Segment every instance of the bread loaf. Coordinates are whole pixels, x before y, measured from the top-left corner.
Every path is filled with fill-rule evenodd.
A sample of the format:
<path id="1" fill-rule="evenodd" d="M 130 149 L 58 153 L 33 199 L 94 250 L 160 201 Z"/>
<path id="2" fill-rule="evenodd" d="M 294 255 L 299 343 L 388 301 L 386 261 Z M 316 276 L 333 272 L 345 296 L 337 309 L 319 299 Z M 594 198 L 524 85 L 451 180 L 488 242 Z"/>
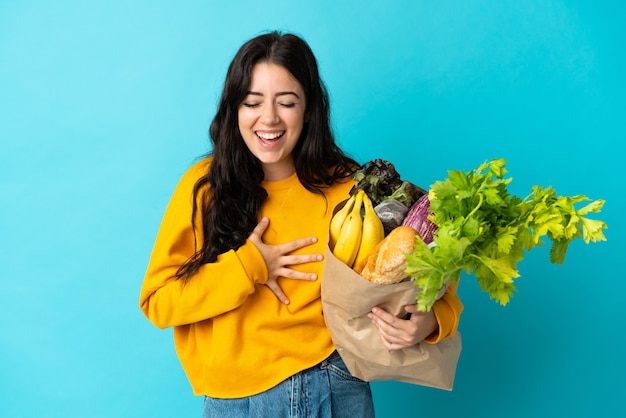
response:
<path id="1" fill-rule="evenodd" d="M 400 226 L 393 229 L 374 249 L 363 268 L 359 273 L 365 278 L 370 281 L 377 284 L 391 284 L 398 283 L 406 278 L 405 270 L 407 266 L 405 254 L 410 252 L 414 249 L 417 237 L 417 231 L 408 226 Z"/>

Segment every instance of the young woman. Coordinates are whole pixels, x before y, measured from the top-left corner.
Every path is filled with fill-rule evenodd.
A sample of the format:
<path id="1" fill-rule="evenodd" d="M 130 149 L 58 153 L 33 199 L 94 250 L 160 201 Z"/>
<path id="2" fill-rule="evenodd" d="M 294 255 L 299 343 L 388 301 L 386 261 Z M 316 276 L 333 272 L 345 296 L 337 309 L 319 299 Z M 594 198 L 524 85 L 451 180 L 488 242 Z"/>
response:
<path id="1" fill-rule="evenodd" d="M 214 149 L 185 173 L 175 190 L 162 221 L 140 294 L 140 307 L 152 323 L 159 328 L 173 327 L 177 353 L 195 394 L 205 396 L 204 417 L 370 417 L 375 414 L 369 384 L 351 376 L 335 350 L 323 318 L 320 296 L 320 282 L 329 224 L 334 206 L 347 197 L 354 183 L 350 178 L 359 165 L 338 147 L 330 127 L 328 95 L 318 73 L 317 62 L 308 44 L 298 36 L 273 32 L 253 38 L 240 48 L 229 67 L 218 110 L 209 130 Z M 414 306 L 408 306 L 409 319 L 400 319 L 377 308 L 371 313 L 389 350 L 405 348 L 425 339 L 432 343 L 455 333 L 462 306 L 453 289 L 428 313 L 418 313 Z"/>

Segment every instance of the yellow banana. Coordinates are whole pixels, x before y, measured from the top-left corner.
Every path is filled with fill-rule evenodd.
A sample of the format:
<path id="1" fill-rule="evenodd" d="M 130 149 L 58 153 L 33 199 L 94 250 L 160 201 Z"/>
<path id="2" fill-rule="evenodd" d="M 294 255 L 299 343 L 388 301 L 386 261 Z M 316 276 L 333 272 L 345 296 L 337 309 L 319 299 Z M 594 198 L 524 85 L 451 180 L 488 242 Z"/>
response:
<path id="1" fill-rule="evenodd" d="M 343 207 L 335 213 L 331 219 L 329 230 L 329 245 L 331 250 L 333 250 L 338 238 L 343 224 L 348 215 L 352 209 L 354 205 L 356 198 L 356 192 L 348 199 Z"/>
<path id="2" fill-rule="evenodd" d="M 343 224 L 338 238 L 334 248 L 333 253 L 339 260 L 352 267 L 357 254 L 361 239 L 363 222 L 361 215 L 361 211 L 363 200 L 364 191 L 361 189 L 357 192 L 354 204 Z"/>
<path id="3" fill-rule="evenodd" d="M 365 210 L 363 221 L 362 234 L 358 252 L 354 264 L 356 266 L 360 265 L 370 254 L 376 246 L 384 237 L 384 228 L 382 222 L 375 211 L 372 203 L 369 197 L 365 194 L 363 198 L 363 203 Z"/>

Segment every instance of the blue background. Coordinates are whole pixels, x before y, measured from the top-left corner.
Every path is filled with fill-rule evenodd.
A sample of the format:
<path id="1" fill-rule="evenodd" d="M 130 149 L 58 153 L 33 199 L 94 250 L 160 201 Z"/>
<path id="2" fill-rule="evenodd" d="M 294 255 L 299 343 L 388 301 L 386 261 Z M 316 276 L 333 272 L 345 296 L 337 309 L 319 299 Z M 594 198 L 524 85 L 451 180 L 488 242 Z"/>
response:
<path id="1" fill-rule="evenodd" d="M 174 352 L 171 330 L 157 331 L 138 309 L 138 293 L 157 229 L 170 194 L 185 169 L 209 146 L 207 132 L 228 63 L 241 43 L 267 28 L 298 32 L 312 44 L 331 94 L 334 125 L 341 145 L 362 162 L 375 158 L 391 159 L 404 177 L 425 187 L 445 177 L 448 169 L 467 170 L 490 158 L 506 157 L 514 194 L 525 195 L 533 184 L 552 185 L 560 195 L 583 194 L 608 201 L 599 218 L 608 223 L 607 242 L 585 245 L 582 241 L 573 243 L 563 266 L 549 265 L 547 249 L 531 251 L 520 266 L 519 291 L 508 306 L 500 307 L 479 290 L 472 277 L 463 278 L 460 289 L 465 306 L 461 327 L 465 344 L 452 393 L 395 382 L 373 383 L 378 416 L 499 417 L 603 417 L 623 409 L 625 361 L 623 297 L 626 287 L 620 264 L 624 249 L 622 165 L 626 135 L 626 28 L 626 8 L 620 1 L 452 1 L 191 1 L 4 0 L 0 4 L 0 400 L 1 417 L 199 417 L 202 399 L 194 397 Z"/>

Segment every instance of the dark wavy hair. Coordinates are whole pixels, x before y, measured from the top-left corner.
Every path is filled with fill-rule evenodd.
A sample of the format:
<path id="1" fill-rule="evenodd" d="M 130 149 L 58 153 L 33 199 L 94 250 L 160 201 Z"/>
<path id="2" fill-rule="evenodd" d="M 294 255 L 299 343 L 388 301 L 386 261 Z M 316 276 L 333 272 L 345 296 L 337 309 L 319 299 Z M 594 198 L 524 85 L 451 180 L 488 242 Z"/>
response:
<path id="1" fill-rule="evenodd" d="M 260 162 L 247 148 L 238 127 L 238 109 L 247 94 L 254 65 L 261 63 L 272 63 L 287 69 L 301 85 L 305 94 L 307 114 L 301 135 L 292 153 L 298 178 L 307 190 L 323 195 L 323 188 L 351 176 L 358 167 L 358 163 L 342 151 L 336 143 L 330 122 L 329 97 L 325 86 L 319 75 L 317 61 L 309 45 L 301 38 L 293 34 L 270 32 L 253 38 L 241 46 L 229 66 L 217 111 L 209 130 L 213 148 L 206 156 L 213 157 L 207 173 L 194 185 L 192 224 L 196 218 L 198 208 L 196 202 L 201 201 L 203 244 L 190 259 L 178 269 L 177 278 L 187 280 L 205 263 L 215 262 L 219 254 L 243 245 L 258 222 L 258 213 L 268 194 L 260 184 L 265 179 Z"/>

